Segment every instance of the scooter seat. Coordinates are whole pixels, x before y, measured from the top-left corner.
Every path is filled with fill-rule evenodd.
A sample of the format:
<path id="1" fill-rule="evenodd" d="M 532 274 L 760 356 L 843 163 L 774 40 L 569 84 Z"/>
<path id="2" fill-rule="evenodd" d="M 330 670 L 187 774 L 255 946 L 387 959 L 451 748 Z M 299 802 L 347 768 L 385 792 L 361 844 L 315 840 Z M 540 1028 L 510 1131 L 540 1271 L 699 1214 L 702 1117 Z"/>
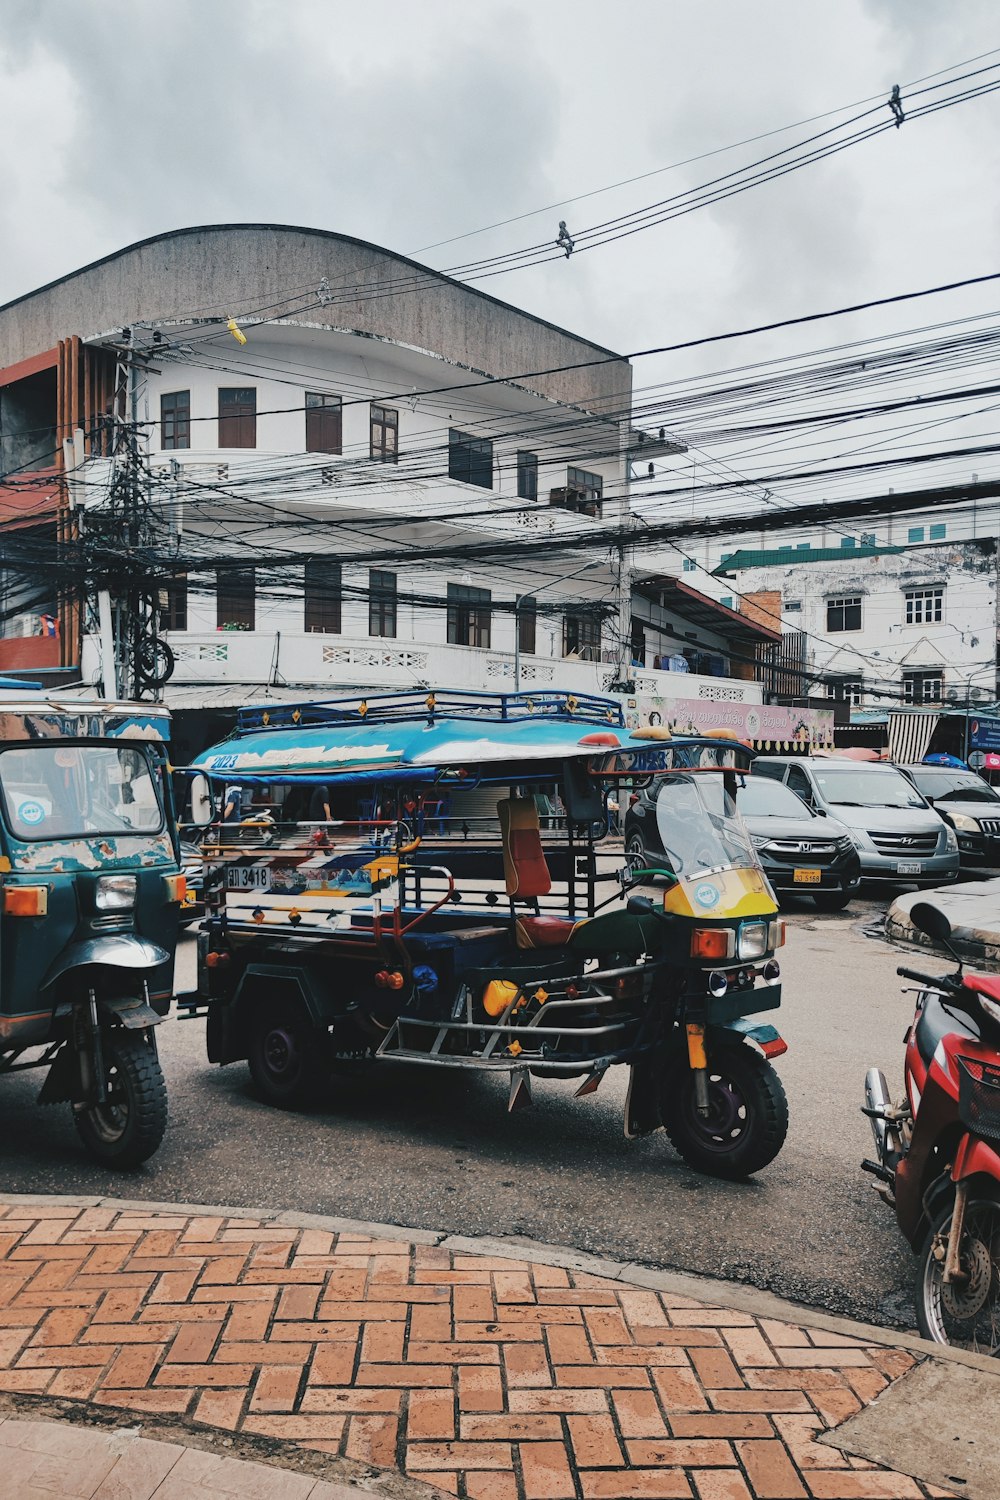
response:
<path id="1" fill-rule="evenodd" d="M 928 999 L 916 1023 L 915 1038 L 918 1051 L 925 1063 L 929 1065 L 939 1044 L 949 1035 L 958 1035 L 979 1040 L 979 1030 L 970 1016 L 947 1008 L 936 996 L 932 995 Z"/>
<path id="2" fill-rule="evenodd" d="M 963 975 L 963 986 L 972 991 L 1000 1004 L 1000 976 L 972 975 Z"/>

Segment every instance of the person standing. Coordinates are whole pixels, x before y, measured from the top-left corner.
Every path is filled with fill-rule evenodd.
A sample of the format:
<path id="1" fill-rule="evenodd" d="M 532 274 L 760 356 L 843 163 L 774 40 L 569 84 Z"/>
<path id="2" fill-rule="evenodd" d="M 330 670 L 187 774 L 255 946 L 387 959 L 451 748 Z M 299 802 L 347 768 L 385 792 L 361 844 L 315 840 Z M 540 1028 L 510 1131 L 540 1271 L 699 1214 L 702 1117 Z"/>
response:
<path id="1" fill-rule="evenodd" d="M 332 822 L 331 805 L 331 795 L 329 787 L 321 783 L 313 788 L 309 803 L 308 822 Z"/>

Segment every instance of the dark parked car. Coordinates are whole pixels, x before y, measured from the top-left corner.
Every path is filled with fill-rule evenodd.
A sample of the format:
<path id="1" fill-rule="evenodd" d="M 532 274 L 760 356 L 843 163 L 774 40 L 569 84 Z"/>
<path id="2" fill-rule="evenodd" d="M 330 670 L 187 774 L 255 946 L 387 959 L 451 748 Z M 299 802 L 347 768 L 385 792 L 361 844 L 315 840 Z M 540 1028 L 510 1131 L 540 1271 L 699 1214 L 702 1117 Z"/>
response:
<path id="1" fill-rule="evenodd" d="M 1000 794 L 973 772 L 962 769 L 920 764 L 908 764 L 897 767 L 945 820 L 952 824 L 957 834 L 962 867 L 1000 867 Z"/>
<path id="2" fill-rule="evenodd" d="M 737 793 L 737 806 L 764 869 L 776 893 L 810 894 L 820 911 L 844 908 L 860 885 L 860 858 L 848 829 L 833 818 L 812 812 L 789 788 L 769 779 L 750 777 Z M 625 850 L 629 862 L 636 868 L 670 867 L 670 858 L 659 829 L 655 802 L 657 786 L 635 792 L 625 823 Z"/>

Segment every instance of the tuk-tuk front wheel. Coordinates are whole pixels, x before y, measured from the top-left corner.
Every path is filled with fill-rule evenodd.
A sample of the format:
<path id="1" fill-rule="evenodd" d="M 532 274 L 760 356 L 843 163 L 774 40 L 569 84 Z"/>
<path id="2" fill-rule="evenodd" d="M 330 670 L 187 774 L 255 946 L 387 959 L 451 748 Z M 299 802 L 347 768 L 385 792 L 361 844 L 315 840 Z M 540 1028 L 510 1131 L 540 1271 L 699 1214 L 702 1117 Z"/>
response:
<path id="1" fill-rule="evenodd" d="M 689 1165 L 714 1176 L 740 1180 L 767 1166 L 777 1155 L 786 1138 L 788 1121 L 787 1100 L 779 1078 L 768 1060 L 744 1044 L 715 1047 L 710 1054 L 708 1072 L 709 1113 L 703 1116 L 696 1107 L 694 1077 L 685 1056 L 677 1059 L 666 1077 L 662 1097 L 662 1118 L 670 1141 Z"/>
<path id="2" fill-rule="evenodd" d="M 265 1101 L 278 1107 L 292 1110 L 306 1108 L 318 1101 L 329 1075 L 323 1064 L 325 1038 L 299 1004 L 283 1005 L 264 1002 L 255 1007 L 249 1019 L 248 1058 L 251 1075 L 258 1091 Z"/>
<path id="3" fill-rule="evenodd" d="M 143 1033 L 116 1031 L 104 1034 L 102 1049 L 105 1073 L 105 1101 L 99 1104 L 75 1104 L 74 1115 L 77 1129 L 88 1152 L 102 1165 L 123 1170 L 135 1168 L 151 1157 L 163 1139 L 167 1118 L 166 1087 L 159 1059 Z"/>

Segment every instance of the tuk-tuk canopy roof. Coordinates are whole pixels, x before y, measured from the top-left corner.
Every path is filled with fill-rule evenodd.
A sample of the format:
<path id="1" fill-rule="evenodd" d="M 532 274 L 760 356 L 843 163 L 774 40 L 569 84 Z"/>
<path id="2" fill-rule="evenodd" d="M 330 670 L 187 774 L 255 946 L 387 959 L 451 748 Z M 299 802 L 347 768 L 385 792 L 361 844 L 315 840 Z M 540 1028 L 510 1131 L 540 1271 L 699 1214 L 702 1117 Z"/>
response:
<path id="1" fill-rule="evenodd" d="M 629 750 L 646 761 L 655 750 L 625 729 L 621 707 L 616 700 L 561 693 L 517 694 L 430 693 L 374 695 L 368 698 L 281 705 L 242 711 L 235 735 L 199 755 L 192 767 L 214 778 L 254 782 L 398 781 L 429 782 L 465 771 L 471 776 L 491 778 L 505 767 L 529 768 L 569 760 L 597 760 Z"/>
<path id="2" fill-rule="evenodd" d="M 0 743 L 33 742 L 55 739 L 127 739 L 167 743 L 170 733 L 170 713 L 163 705 L 109 702 L 71 698 L 62 699 L 57 693 L 29 697 L 27 692 L 23 701 L 5 698 L 0 701 Z"/>

